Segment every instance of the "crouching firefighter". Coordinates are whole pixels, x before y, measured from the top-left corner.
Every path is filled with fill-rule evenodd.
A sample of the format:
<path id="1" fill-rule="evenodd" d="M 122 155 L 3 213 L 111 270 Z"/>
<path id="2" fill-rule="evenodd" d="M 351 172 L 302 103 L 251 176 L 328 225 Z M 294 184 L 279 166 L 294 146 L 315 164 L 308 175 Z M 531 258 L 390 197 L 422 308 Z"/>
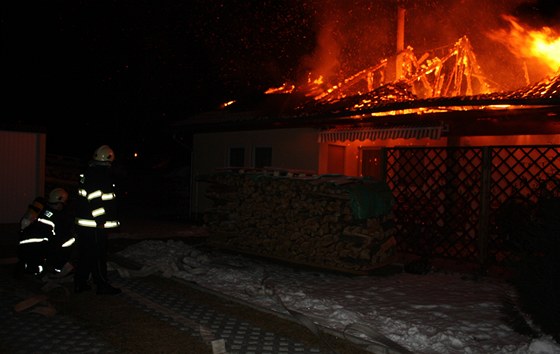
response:
<path id="1" fill-rule="evenodd" d="M 103 145 L 94 151 L 93 157 L 85 171 L 80 177 L 75 222 L 78 254 L 76 270 L 74 276 L 74 289 L 76 293 L 92 290 L 89 283 L 90 275 L 96 287 L 96 294 L 119 294 L 121 290 L 112 286 L 107 279 L 107 252 L 108 230 L 117 228 L 121 225 L 117 218 L 117 193 L 111 168 L 112 163 L 115 157 L 113 150 L 108 145 Z"/>
<path id="2" fill-rule="evenodd" d="M 68 200 L 68 193 L 62 188 L 55 188 L 50 193 L 46 203 L 33 220 L 25 227 L 20 230 L 20 237 L 17 251 L 20 262 L 20 268 L 26 273 L 36 275 L 40 275 L 48 270 L 58 273 L 63 271 L 70 272 L 73 268 L 71 261 L 75 239 L 72 230 L 72 219 L 64 210 Z"/>

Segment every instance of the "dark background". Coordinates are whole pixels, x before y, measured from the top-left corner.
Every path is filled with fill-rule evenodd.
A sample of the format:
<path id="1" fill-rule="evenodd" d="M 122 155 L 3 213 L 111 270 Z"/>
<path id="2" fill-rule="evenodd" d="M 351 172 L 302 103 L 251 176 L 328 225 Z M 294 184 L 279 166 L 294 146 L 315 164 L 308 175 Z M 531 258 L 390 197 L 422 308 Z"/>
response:
<path id="1" fill-rule="evenodd" d="M 294 8 L 291 1 L 257 2 L 235 1 L 223 3 L 216 1 L 149 1 L 143 0 L 105 1 L 64 1 L 2 2 L 2 51 L 3 119 L 16 123 L 34 124 L 48 128 L 48 148 L 50 152 L 77 156 L 90 155 L 94 148 L 103 143 L 111 144 L 118 154 L 125 149 L 127 154 L 132 152 L 131 146 L 147 152 L 166 149 L 170 142 L 167 135 L 160 132 L 165 123 L 186 118 L 190 115 L 215 108 L 221 103 L 234 97 L 261 91 L 280 82 L 275 80 L 282 74 L 289 73 L 290 67 L 312 45 L 313 35 L 304 18 L 280 16 L 281 6 L 287 6 L 296 13 L 306 14 L 302 9 Z M 302 43 L 296 32 L 306 33 L 310 43 Z M 293 45 L 296 41 L 299 52 L 281 46 Z"/>
<path id="2" fill-rule="evenodd" d="M 396 1 L 336 0 L 265 0 L 261 1 L 173 0 L 53 0 L 49 1 L 6 1 L 2 3 L 1 25 L 2 47 L 2 124 L 42 126 L 48 133 L 47 152 L 79 157 L 90 156 L 95 147 L 106 143 L 114 147 L 118 156 L 130 158 L 135 151 L 144 156 L 165 155 L 189 143 L 175 137 L 165 128 L 169 122 L 185 119 L 195 114 L 216 108 L 221 102 L 260 94 L 270 87 L 277 87 L 286 82 L 303 82 L 310 71 L 318 71 L 334 82 L 376 63 L 382 58 L 395 54 Z M 519 72 L 496 73 L 512 55 L 484 37 L 485 30 L 503 27 L 500 14 L 512 14 L 537 27 L 543 25 L 556 26 L 560 23 L 557 0 L 530 1 L 512 0 L 481 1 L 469 0 L 410 0 L 400 2 L 407 7 L 406 42 L 420 51 L 452 43 L 463 35 L 468 35 L 490 73 L 504 80 L 504 87 L 518 85 Z"/>

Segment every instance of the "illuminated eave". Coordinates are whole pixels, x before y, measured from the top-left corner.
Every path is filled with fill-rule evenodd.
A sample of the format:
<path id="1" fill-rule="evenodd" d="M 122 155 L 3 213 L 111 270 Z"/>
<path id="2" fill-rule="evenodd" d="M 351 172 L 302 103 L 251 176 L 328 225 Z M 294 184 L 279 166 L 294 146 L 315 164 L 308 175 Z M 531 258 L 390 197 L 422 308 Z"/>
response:
<path id="1" fill-rule="evenodd" d="M 381 112 L 372 112 L 368 114 L 364 114 L 353 116 L 363 118 L 364 116 L 375 117 L 384 117 L 415 114 L 420 115 L 426 114 L 445 113 L 460 111 L 467 111 L 498 110 L 528 109 L 535 108 L 542 108 L 547 106 L 530 106 L 520 105 L 498 104 L 499 105 L 477 106 L 461 106 L 439 107 L 422 107 Z"/>
<path id="2" fill-rule="evenodd" d="M 362 119 L 372 117 L 385 117 L 419 115 L 457 112 L 474 111 L 495 111 L 502 110 L 500 111 L 543 108 L 550 107 L 547 105 L 524 105 L 502 104 L 490 104 L 492 105 L 468 106 L 463 105 L 451 106 L 425 107 L 418 107 L 384 111 L 379 111 L 356 114 L 349 115 L 349 118 Z"/>

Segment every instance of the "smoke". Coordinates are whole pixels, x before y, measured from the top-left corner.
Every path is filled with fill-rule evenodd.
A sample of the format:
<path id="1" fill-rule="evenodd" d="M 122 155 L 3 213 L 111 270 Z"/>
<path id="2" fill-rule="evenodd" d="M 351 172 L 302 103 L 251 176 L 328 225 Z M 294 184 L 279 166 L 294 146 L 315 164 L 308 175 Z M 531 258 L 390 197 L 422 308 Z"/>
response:
<path id="1" fill-rule="evenodd" d="M 315 23 L 317 36 L 315 50 L 301 60 L 300 73 L 307 76 L 311 72 L 313 77 L 322 77 L 328 82 L 334 83 L 365 68 L 372 66 L 385 57 L 392 54 L 390 49 L 394 42 L 397 35 L 390 30 L 395 27 L 392 12 L 396 12 L 396 6 L 388 6 L 386 1 L 345 0 L 317 0 L 312 4 L 316 10 Z"/>
<path id="2" fill-rule="evenodd" d="M 406 1 L 336 0 L 316 0 L 309 5 L 314 8 L 315 18 L 316 45 L 313 51 L 301 59 L 299 70 L 300 78 L 308 79 L 310 72 L 312 77 L 323 77 L 326 81 L 334 84 L 359 71 L 375 65 L 383 59 L 396 55 L 397 2 L 406 8 L 405 33 L 405 47 L 412 46 L 418 58 L 425 52 L 435 53 L 440 56 L 461 37 L 468 36 L 482 72 L 487 76 L 487 80 L 504 90 L 515 89 L 525 84 L 526 64 L 513 54 L 503 42 L 498 42 L 487 33 L 509 26 L 503 19 L 503 15 L 516 16 L 528 22 L 533 26 L 540 26 L 555 22 L 558 6 L 551 1 L 501 0 L 410 0 Z M 535 82 L 543 77 L 533 77 Z"/>
<path id="3" fill-rule="evenodd" d="M 408 12 L 407 21 L 407 35 L 412 45 L 417 51 L 417 55 L 421 55 L 423 51 L 429 51 L 433 48 L 440 48 L 452 44 L 459 38 L 463 36 L 469 38 L 479 66 L 487 82 L 491 82 L 496 89 L 507 90 L 517 88 L 525 84 L 521 73 L 522 67 L 506 47 L 490 39 L 487 34 L 490 30 L 503 27 L 502 15 L 511 13 L 523 2 L 519 0 L 496 0 L 492 1 L 478 0 L 457 0 L 453 1 L 434 1 L 430 7 L 420 6 Z"/>

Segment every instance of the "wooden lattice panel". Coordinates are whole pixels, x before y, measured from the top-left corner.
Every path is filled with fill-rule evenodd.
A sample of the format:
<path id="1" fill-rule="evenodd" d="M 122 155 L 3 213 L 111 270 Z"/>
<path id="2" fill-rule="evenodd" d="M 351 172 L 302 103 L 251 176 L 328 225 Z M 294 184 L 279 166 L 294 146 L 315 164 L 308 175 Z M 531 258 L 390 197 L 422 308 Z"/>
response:
<path id="1" fill-rule="evenodd" d="M 517 147 L 507 146 L 503 147 L 495 147 L 490 151 L 493 164 L 491 176 L 489 220 L 491 232 L 488 239 L 488 255 L 491 261 L 505 263 L 509 263 L 513 256 L 509 239 L 511 230 L 522 232 L 522 224 L 527 222 L 535 210 L 539 198 L 549 196 L 560 197 L 560 177 L 558 173 L 560 169 L 560 148 L 552 146 L 537 146 Z"/>
<path id="2" fill-rule="evenodd" d="M 424 257 L 462 258 L 474 261 L 478 256 L 476 244 L 476 232 L 480 207 L 480 184 L 482 157 L 482 150 L 469 148 L 398 148 L 388 150 L 387 179 L 397 201 L 395 211 L 395 216 L 399 231 L 399 249 L 404 252 L 418 254 Z"/>
<path id="3" fill-rule="evenodd" d="M 539 197 L 544 194 L 558 197 L 560 193 L 560 146 L 502 146 L 498 147 L 482 147 L 396 148 L 386 149 L 386 180 L 396 199 L 395 212 L 397 227 L 398 250 L 428 258 L 444 258 L 487 265 L 508 264 L 512 256 L 500 228 L 498 215 L 513 198 L 523 198 L 528 208 L 533 208 Z"/>

